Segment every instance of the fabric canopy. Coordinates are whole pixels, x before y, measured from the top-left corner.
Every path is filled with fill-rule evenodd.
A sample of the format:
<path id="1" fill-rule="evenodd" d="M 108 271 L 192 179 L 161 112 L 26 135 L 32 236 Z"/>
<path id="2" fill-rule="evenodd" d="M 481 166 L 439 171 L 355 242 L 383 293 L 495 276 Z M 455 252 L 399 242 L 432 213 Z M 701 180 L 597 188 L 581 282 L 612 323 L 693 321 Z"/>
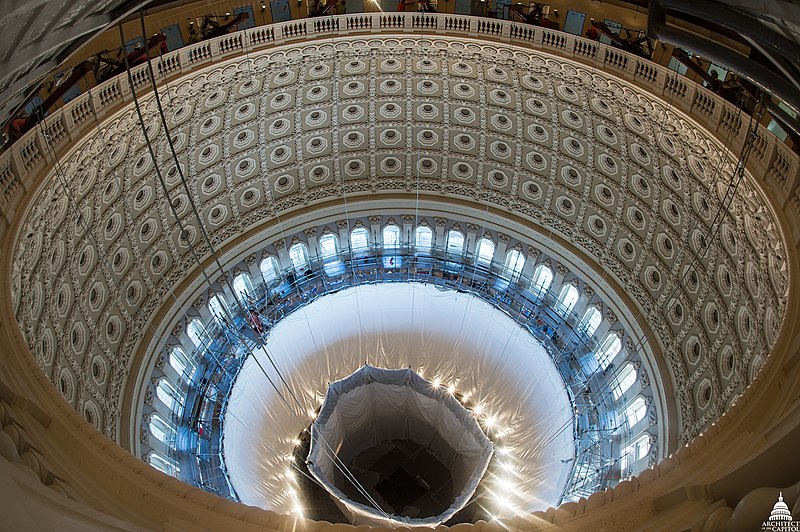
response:
<path id="1" fill-rule="evenodd" d="M 409 369 L 384 369 L 365 365 L 350 376 L 330 385 L 319 415 L 312 427 L 312 438 L 308 461 L 309 472 L 323 485 L 353 524 L 425 526 L 436 526 L 446 521 L 467 504 L 474 493 L 492 457 L 493 445 L 481 429 L 473 414 L 442 387 L 434 385 Z M 433 454 L 448 466 L 453 479 L 455 497 L 450 507 L 439 515 L 416 518 L 387 514 L 374 506 L 362 504 L 347 497 L 342 491 L 343 483 L 354 482 L 345 475 L 348 466 L 358 454 L 389 440 L 408 440 L 430 448 Z"/>
<path id="2" fill-rule="evenodd" d="M 288 395 L 265 353 L 259 350 L 246 361 L 236 381 L 225 412 L 223 446 L 226 466 L 235 491 L 243 503 L 281 512 L 292 512 L 300 502 L 292 494 L 294 476 L 290 459 L 298 437 L 310 424 L 323 401 L 330 383 L 346 378 L 365 364 L 389 368 L 411 368 L 427 380 L 440 380 L 442 388 L 454 387 L 457 393 L 482 406 L 481 418 L 494 417 L 494 430 L 502 430 L 503 459 L 512 462 L 512 502 L 519 511 L 531 511 L 557 504 L 569 474 L 574 453 L 572 407 L 563 382 L 548 353 L 538 341 L 507 316 L 473 295 L 416 283 L 383 283 L 346 289 L 322 297 L 282 319 L 271 331 L 267 344 L 270 354 L 302 406 L 303 412 Z M 493 508 L 496 516 L 513 515 L 506 507 Z M 279 386 L 280 395 L 268 380 L 267 376 Z"/>

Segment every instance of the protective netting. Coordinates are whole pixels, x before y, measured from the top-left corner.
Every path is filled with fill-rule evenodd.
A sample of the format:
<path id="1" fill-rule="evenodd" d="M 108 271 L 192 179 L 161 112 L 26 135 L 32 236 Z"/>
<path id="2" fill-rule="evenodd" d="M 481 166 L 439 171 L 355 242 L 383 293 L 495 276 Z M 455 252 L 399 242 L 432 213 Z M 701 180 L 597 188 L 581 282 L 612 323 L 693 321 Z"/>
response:
<path id="1" fill-rule="evenodd" d="M 493 445 L 481 429 L 473 414 L 444 389 L 424 379 L 410 369 L 384 369 L 365 365 L 347 378 L 331 383 L 319 415 L 312 427 L 312 438 L 308 461 L 309 472 L 325 487 L 348 519 L 355 524 L 435 526 L 448 520 L 469 502 L 484 474 L 492 457 Z M 354 460 L 364 452 L 392 441 L 416 443 L 428 450 L 448 471 L 452 480 L 452 499 L 448 507 L 436 515 L 414 517 L 397 514 L 372 485 L 365 484 L 350 470 Z M 429 482 L 417 475 L 418 483 L 430 490 Z M 360 491 L 359 497 L 347 496 L 355 491 Z M 403 471 L 413 485 L 412 476 Z"/>

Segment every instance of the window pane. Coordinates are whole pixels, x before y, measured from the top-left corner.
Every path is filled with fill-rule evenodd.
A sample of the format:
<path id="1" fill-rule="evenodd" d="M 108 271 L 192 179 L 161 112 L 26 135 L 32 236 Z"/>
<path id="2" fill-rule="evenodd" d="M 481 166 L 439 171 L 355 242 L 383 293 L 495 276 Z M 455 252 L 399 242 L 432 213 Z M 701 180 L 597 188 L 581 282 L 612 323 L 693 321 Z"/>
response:
<path id="1" fill-rule="evenodd" d="M 610 364 L 612 359 L 618 354 L 621 349 L 622 344 L 620 339 L 616 333 L 609 333 L 606 337 L 596 355 L 598 362 L 604 371 Z"/>
<path id="2" fill-rule="evenodd" d="M 641 397 L 637 397 L 625 410 L 625 416 L 629 427 L 632 427 L 644 418 L 647 410 L 645 400 Z"/>
<path id="3" fill-rule="evenodd" d="M 161 402 L 174 412 L 178 411 L 177 407 L 181 405 L 180 397 L 178 391 L 170 382 L 163 378 L 159 380 L 159 381 L 156 391 L 157 396 Z"/>
<path id="4" fill-rule="evenodd" d="M 484 264 L 490 264 L 493 258 L 495 247 L 494 243 L 487 238 L 482 238 L 478 241 L 477 250 L 477 262 Z"/>
<path id="5" fill-rule="evenodd" d="M 513 280 L 517 279 L 522 271 L 525 261 L 523 254 L 518 250 L 515 249 L 508 252 L 505 263 L 504 276 Z"/>
<path id="6" fill-rule="evenodd" d="M 590 307 L 585 314 L 581 322 L 582 327 L 587 335 L 592 335 L 597 329 L 602 321 L 602 316 L 599 310 L 595 307 Z"/>
<path id="7" fill-rule="evenodd" d="M 337 257 L 338 253 L 338 249 L 337 240 L 334 234 L 327 234 L 322 236 L 319 240 L 320 250 L 321 256 L 324 260 L 332 258 Z"/>
<path id="8" fill-rule="evenodd" d="M 263 277 L 265 281 L 269 282 L 277 278 L 278 274 L 278 267 L 277 260 L 273 256 L 268 256 L 261 261 L 260 265 L 260 269 Z"/>
<path id="9" fill-rule="evenodd" d="M 174 475 L 179 472 L 179 468 L 175 462 L 166 458 L 155 452 L 151 452 L 148 456 L 148 461 L 150 465 L 162 472 L 169 475 Z"/>
<path id="10" fill-rule="evenodd" d="M 383 244 L 384 248 L 395 248 L 399 246 L 400 240 L 400 228 L 395 225 L 388 225 L 383 230 Z"/>
<path id="11" fill-rule="evenodd" d="M 219 295 L 215 295 L 210 298 L 208 305 L 209 309 L 214 317 L 221 319 L 226 316 L 227 306 Z"/>
<path id="12" fill-rule="evenodd" d="M 579 297 L 577 288 L 573 284 L 569 284 L 562 287 L 559 297 L 559 304 L 558 310 L 563 314 L 568 314 L 573 308 Z"/>
<path id="13" fill-rule="evenodd" d="M 150 419 L 149 428 L 152 435 L 157 439 L 163 443 L 168 443 L 173 439 L 174 429 L 170 423 L 166 422 L 158 413 L 152 413 Z"/>
<path id="14" fill-rule="evenodd" d="M 464 244 L 464 237 L 462 233 L 458 231 L 452 230 L 448 232 L 447 241 L 447 253 L 459 254 L 462 253 Z"/>
<path id="15" fill-rule="evenodd" d="M 369 234 L 366 228 L 357 228 L 352 231 L 350 236 L 351 242 L 351 249 L 354 251 L 363 251 L 368 249 L 368 240 Z"/>
<path id="16" fill-rule="evenodd" d="M 233 287 L 235 294 L 237 298 L 245 298 L 249 295 L 253 293 L 253 288 L 248 275 L 243 273 L 235 277 L 233 283 Z"/>
<path id="17" fill-rule="evenodd" d="M 615 400 L 619 400 L 636 381 L 637 377 L 635 367 L 628 362 L 623 369 L 617 379 L 619 383 L 613 388 L 612 392 Z"/>
<path id="18" fill-rule="evenodd" d="M 205 330 L 202 324 L 199 320 L 195 318 L 190 321 L 187 327 L 187 335 L 195 347 L 201 347 L 203 343 L 202 339 L 205 333 Z"/>
<path id="19" fill-rule="evenodd" d="M 433 238 L 433 234 L 431 229 L 423 226 L 418 228 L 415 233 L 415 247 L 420 250 L 430 250 L 432 246 Z"/>
<path id="20" fill-rule="evenodd" d="M 289 252 L 290 259 L 294 268 L 297 270 L 301 270 L 308 264 L 307 253 L 307 249 L 304 243 L 297 243 L 290 247 Z"/>
<path id="21" fill-rule="evenodd" d="M 535 293 L 539 294 L 548 291 L 553 279 L 553 274 L 549 267 L 542 264 L 536 267 L 532 281 L 531 290 Z"/>
<path id="22" fill-rule="evenodd" d="M 186 355 L 184 351 L 181 347 L 176 346 L 170 351 L 169 358 L 169 364 L 179 375 L 183 375 L 186 369 L 189 365 L 188 357 Z"/>

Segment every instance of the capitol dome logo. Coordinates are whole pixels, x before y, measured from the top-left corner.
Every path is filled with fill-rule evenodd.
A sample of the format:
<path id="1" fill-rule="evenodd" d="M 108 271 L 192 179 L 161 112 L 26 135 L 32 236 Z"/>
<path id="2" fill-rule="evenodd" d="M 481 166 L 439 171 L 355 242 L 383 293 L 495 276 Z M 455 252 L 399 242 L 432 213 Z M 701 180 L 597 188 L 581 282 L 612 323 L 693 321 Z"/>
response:
<path id="1" fill-rule="evenodd" d="M 787 505 L 784 501 L 780 491 L 779 497 L 773 508 L 767 521 L 763 522 L 762 527 L 762 531 L 781 532 L 800 532 L 800 522 L 794 521 Z"/>

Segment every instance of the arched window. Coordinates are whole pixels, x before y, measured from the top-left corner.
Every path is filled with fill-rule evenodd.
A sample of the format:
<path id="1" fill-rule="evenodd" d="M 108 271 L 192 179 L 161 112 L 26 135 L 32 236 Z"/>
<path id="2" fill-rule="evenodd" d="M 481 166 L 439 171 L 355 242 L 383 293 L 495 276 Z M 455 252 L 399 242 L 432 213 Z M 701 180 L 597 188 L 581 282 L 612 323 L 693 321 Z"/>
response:
<path id="1" fill-rule="evenodd" d="M 384 249 L 393 249 L 399 247 L 400 243 L 400 230 L 399 226 L 395 225 L 387 225 L 383 230 L 383 245 Z"/>
<path id="2" fill-rule="evenodd" d="M 562 288 L 559 294 L 557 309 L 562 315 L 565 315 L 572 311 L 579 297 L 578 289 L 572 284 L 565 284 Z"/>
<path id="3" fill-rule="evenodd" d="M 197 349 L 203 345 L 203 337 L 206 335 L 205 328 L 199 319 L 195 318 L 190 320 L 187 326 L 186 333 L 190 340 L 194 345 Z"/>
<path id="4" fill-rule="evenodd" d="M 157 413 L 153 413 L 150 417 L 149 428 L 150 432 L 155 438 L 163 443 L 168 443 L 174 440 L 175 427 L 165 420 Z"/>
<path id="5" fill-rule="evenodd" d="M 433 244 L 433 232 L 429 227 L 421 226 L 416 229 L 415 234 L 415 247 L 417 251 L 430 252 Z"/>
<path id="6" fill-rule="evenodd" d="M 511 249 L 506 255 L 503 273 L 503 277 L 515 281 L 519 278 L 525 263 L 525 257 L 518 249 Z"/>
<path id="7" fill-rule="evenodd" d="M 463 252 L 464 244 L 464 235 L 460 231 L 452 230 L 447 233 L 447 243 L 446 250 L 448 254 L 460 254 Z"/>
<path id="8" fill-rule="evenodd" d="M 277 260 L 274 256 L 267 256 L 261 261 L 260 266 L 261 273 L 264 280 L 268 283 L 276 279 L 279 275 L 279 268 Z"/>
<path id="9" fill-rule="evenodd" d="M 627 363 L 617 377 L 616 382 L 612 389 L 614 400 L 619 400 L 636 381 L 637 377 L 637 373 L 635 368 L 632 363 Z"/>
<path id="10" fill-rule="evenodd" d="M 538 295 L 546 293 L 549 289 L 553 279 L 553 272 L 549 267 L 543 264 L 539 264 L 535 269 L 531 285 L 531 291 Z"/>
<path id="11" fill-rule="evenodd" d="M 333 233 L 327 233 L 320 238 L 319 241 L 320 255 L 323 261 L 334 260 L 338 260 L 338 239 Z"/>
<path id="12" fill-rule="evenodd" d="M 596 331 L 602 321 L 602 315 L 596 306 L 591 306 L 585 313 L 581 321 L 581 326 L 585 333 L 590 336 Z"/>
<path id="13" fill-rule="evenodd" d="M 613 332 L 607 335 L 600 347 L 596 353 L 597 360 L 603 370 L 607 369 L 612 359 L 620 352 L 622 344 L 620 338 Z"/>
<path id="14" fill-rule="evenodd" d="M 489 239 L 484 237 L 477 242 L 476 251 L 476 259 L 477 263 L 487 265 L 491 264 L 495 249 L 495 244 Z"/>
<path id="15" fill-rule="evenodd" d="M 644 418 L 647 410 L 647 406 L 644 397 L 639 396 L 625 408 L 624 414 L 629 428 L 634 426 Z"/>
<path id="16" fill-rule="evenodd" d="M 307 246 L 303 243 L 299 242 L 292 245 L 289 249 L 289 256 L 295 270 L 299 271 L 307 267 L 308 263 L 308 253 Z"/>
<path id="17" fill-rule="evenodd" d="M 209 299 L 208 307 L 210 311 L 215 318 L 220 319 L 226 317 L 228 307 L 224 300 L 219 294 L 216 294 Z"/>
<path id="18" fill-rule="evenodd" d="M 254 293 L 253 287 L 248 274 L 244 273 L 241 273 L 235 277 L 233 281 L 233 287 L 236 297 L 239 298 L 245 299 Z"/>
<path id="19" fill-rule="evenodd" d="M 646 433 L 641 435 L 632 442 L 624 447 L 623 448 L 621 454 L 621 472 L 626 476 L 630 476 L 631 472 L 630 469 L 635 462 L 647 456 L 650 450 L 650 435 Z"/>
<path id="20" fill-rule="evenodd" d="M 174 346 L 169 354 L 169 365 L 175 370 L 178 375 L 183 375 L 187 368 L 193 369 L 193 366 L 190 362 L 183 348 L 179 346 Z"/>
<path id="21" fill-rule="evenodd" d="M 165 378 L 161 378 L 156 388 L 156 394 L 159 400 L 173 412 L 178 413 L 180 408 L 182 405 L 182 400 L 178 391 L 172 383 Z"/>
<path id="22" fill-rule="evenodd" d="M 368 250 L 369 244 L 369 231 L 365 228 L 361 227 L 352 230 L 350 234 L 351 248 L 351 252 L 363 252 Z"/>
<path id="23" fill-rule="evenodd" d="M 176 462 L 166 458 L 160 454 L 153 451 L 148 454 L 148 463 L 153 467 L 166 474 L 174 476 L 179 472 L 179 468 Z"/>

